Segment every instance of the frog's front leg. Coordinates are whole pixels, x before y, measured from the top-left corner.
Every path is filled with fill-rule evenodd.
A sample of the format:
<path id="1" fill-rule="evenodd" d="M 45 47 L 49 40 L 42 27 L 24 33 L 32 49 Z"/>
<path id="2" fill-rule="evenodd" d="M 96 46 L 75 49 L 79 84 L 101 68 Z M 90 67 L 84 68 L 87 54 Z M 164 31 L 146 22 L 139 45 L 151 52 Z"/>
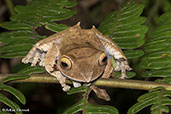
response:
<path id="1" fill-rule="evenodd" d="M 63 91 L 69 91 L 71 87 L 70 86 L 66 84 L 66 77 L 63 76 L 60 72 L 61 71 L 53 71 L 55 72 L 51 73 L 51 75 L 55 76 L 61 85 L 63 89 Z"/>
<path id="2" fill-rule="evenodd" d="M 50 74 L 56 77 L 59 82 L 63 88 L 63 91 L 68 91 L 70 88 L 70 86 L 65 84 L 67 83 L 65 82 L 66 78 L 59 72 L 61 71 L 57 71 L 57 67 L 56 64 L 57 64 L 56 62 L 60 55 L 60 52 L 58 46 L 57 48 L 57 44 L 53 43 L 52 47 L 48 50 L 44 61 L 46 71 Z"/>
<path id="3" fill-rule="evenodd" d="M 47 43 L 47 44 L 43 41 L 45 40 L 40 40 L 42 41 L 37 42 L 29 52 L 22 60 L 23 63 L 31 63 L 31 66 L 36 66 L 36 65 L 38 62 L 40 66 L 44 66 L 44 61 L 46 54 L 46 53 L 49 49 L 50 48 L 52 43 Z"/>
<path id="4" fill-rule="evenodd" d="M 118 60 L 116 60 L 116 66 L 115 71 L 121 71 L 121 77 L 120 78 L 122 79 L 127 78 L 126 74 L 126 70 L 128 70 L 128 71 L 133 69 L 131 68 L 130 68 L 126 59 L 122 58 Z"/>
<path id="5" fill-rule="evenodd" d="M 116 62 L 116 68 L 113 70 L 117 71 L 121 71 L 121 77 L 120 78 L 122 79 L 127 78 L 126 74 L 126 70 L 131 70 L 133 69 L 129 67 L 126 57 L 123 55 L 122 51 L 119 50 L 112 45 L 112 44 L 105 42 L 102 41 L 105 47 L 106 51 L 108 54 L 113 56 Z"/>
<path id="6" fill-rule="evenodd" d="M 104 46 L 107 53 L 108 54 L 112 56 L 113 56 L 116 61 L 116 66 L 115 71 L 121 71 L 121 79 L 127 78 L 126 74 L 126 70 L 131 70 L 133 69 L 129 67 L 127 60 L 125 56 L 119 46 L 115 43 L 108 37 L 105 36 L 101 33 L 94 27 L 92 29 L 95 33 L 96 35 L 100 40 Z"/>
<path id="7" fill-rule="evenodd" d="M 38 49 L 38 43 L 35 45 L 34 46 L 29 52 L 22 60 L 23 63 L 31 63 L 31 66 L 35 66 L 37 63 L 42 61 L 43 59 L 41 56 L 45 54 L 44 52 Z"/>
<path id="8" fill-rule="evenodd" d="M 110 78 L 110 76 L 113 70 L 112 59 L 112 57 L 111 57 L 109 58 L 108 58 L 106 67 L 104 72 L 102 76 L 102 78 Z"/>

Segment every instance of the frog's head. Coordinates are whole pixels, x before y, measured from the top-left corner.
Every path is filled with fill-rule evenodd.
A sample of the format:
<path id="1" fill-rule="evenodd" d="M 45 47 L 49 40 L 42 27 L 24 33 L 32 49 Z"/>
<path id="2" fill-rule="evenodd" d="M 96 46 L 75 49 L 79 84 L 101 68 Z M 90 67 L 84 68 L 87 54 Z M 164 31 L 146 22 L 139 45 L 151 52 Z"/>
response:
<path id="1" fill-rule="evenodd" d="M 57 63 L 57 66 L 61 73 L 68 78 L 75 81 L 88 83 L 93 81 L 101 76 L 104 72 L 107 62 L 107 55 L 103 52 L 93 48 L 89 47 L 84 47 L 77 49 L 73 49 L 68 52 L 67 53 L 62 55 L 59 59 Z"/>

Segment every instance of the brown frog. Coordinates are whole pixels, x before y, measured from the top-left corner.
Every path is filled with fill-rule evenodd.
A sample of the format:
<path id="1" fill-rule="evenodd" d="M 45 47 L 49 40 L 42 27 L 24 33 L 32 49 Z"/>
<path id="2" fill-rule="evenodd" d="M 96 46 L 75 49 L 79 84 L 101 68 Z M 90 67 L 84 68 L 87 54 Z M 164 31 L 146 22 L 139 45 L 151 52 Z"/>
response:
<path id="1" fill-rule="evenodd" d="M 80 29 L 80 23 L 79 23 L 65 30 L 52 35 L 47 38 L 37 42 L 34 46 L 29 52 L 22 60 L 23 63 L 31 63 L 32 66 L 35 66 L 37 64 L 44 67 L 48 73 L 56 77 L 59 82 L 63 88 L 64 91 L 68 91 L 71 87 L 65 83 L 66 78 L 70 79 L 73 83 L 74 87 L 78 87 L 81 86 L 81 82 L 88 84 L 97 79 L 101 77 L 104 78 L 109 78 L 112 71 L 113 71 L 112 60 L 112 56 L 116 62 L 116 68 L 113 69 L 116 71 L 121 71 L 121 77 L 122 79 L 126 78 L 126 70 L 131 70 L 128 64 L 127 59 L 124 55 L 122 51 L 116 43 L 115 43 L 109 38 L 101 33 L 93 26 L 92 29 Z"/>

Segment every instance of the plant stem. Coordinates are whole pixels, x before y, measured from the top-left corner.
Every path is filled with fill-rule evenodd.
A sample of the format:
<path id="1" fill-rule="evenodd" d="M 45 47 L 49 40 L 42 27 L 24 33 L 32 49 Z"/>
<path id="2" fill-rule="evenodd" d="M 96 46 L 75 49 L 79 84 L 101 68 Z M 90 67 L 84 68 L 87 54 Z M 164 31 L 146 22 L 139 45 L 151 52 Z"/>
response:
<path id="1" fill-rule="evenodd" d="M 125 88 L 141 90 L 150 90 L 154 88 L 159 86 L 163 87 L 167 90 L 171 90 L 171 84 L 160 83 L 156 82 L 146 81 L 134 80 L 126 79 L 128 80 L 118 79 L 101 79 L 97 80 L 94 84 L 94 85 L 99 86 L 110 87 L 121 88 Z M 57 79 L 54 77 L 47 74 L 34 74 L 30 76 L 31 77 L 26 79 L 20 80 L 12 81 L 13 83 L 16 82 L 24 82 L 41 83 L 58 83 Z M 15 75 L 17 74 L 0 74 L 0 81 L 1 83 L 3 79 L 9 76 Z M 71 81 L 67 80 L 66 83 L 71 84 Z"/>
<path id="2" fill-rule="evenodd" d="M 146 24 L 148 25 L 152 24 L 150 22 L 152 18 L 153 18 L 156 13 L 158 9 L 161 4 L 161 0 L 156 0 L 155 3 L 149 12 L 147 18 Z"/>
<path id="3" fill-rule="evenodd" d="M 91 91 L 91 90 L 88 86 L 86 90 L 86 91 L 83 96 L 83 109 L 82 113 L 85 114 L 86 106 L 88 102 L 89 95 Z"/>
<path id="4" fill-rule="evenodd" d="M 14 15 L 15 13 L 13 4 L 11 0 L 5 0 L 5 2 L 9 11 L 10 15 Z"/>

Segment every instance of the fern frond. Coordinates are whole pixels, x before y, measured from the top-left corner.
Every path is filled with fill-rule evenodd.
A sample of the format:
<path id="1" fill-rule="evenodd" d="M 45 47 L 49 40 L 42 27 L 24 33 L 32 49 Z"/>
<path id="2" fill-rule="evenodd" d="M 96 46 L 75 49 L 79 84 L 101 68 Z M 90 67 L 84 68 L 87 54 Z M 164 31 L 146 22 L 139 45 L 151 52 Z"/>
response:
<path id="1" fill-rule="evenodd" d="M 4 84 L 0 84 L 0 90 L 6 91 L 12 94 L 23 104 L 27 103 L 26 102 L 25 96 L 19 91 L 14 88 Z"/>
<path id="2" fill-rule="evenodd" d="M 147 33 L 147 28 L 145 25 L 141 25 L 145 22 L 146 18 L 140 16 L 143 10 L 144 6 L 145 5 L 137 5 L 134 0 L 131 0 L 131 1 L 127 3 L 120 9 L 111 13 L 101 24 L 98 29 L 103 33 L 108 36 L 112 38 L 122 49 L 127 49 L 129 50 L 124 51 L 125 55 L 130 59 L 132 58 L 136 58 L 141 56 L 144 54 L 142 50 L 130 50 L 130 49 L 134 49 L 139 47 L 143 45 L 144 43 L 144 38 L 146 31 Z"/>
<path id="3" fill-rule="evenodd" d="M 71 90 L 66 93 L 69 95 L 77 93 L 83 93 L 84 91 L 83 98 L 81 100 L 67 109 L 65 110 L 63 114 L 74 114 L 81 111 L 85 114 L 119 114 L 118 110 L 115 107 L 106 105 L 98 105 L 90 104 L 88 101 L 89 94 L 91 91 L 89 87 L 85 86 L 80 86 L 82 87 L 75 88 L 71 88 Z"/>
<path id="4" fill-rule="evenodd" d="M 86 103 L 83 99 L 81 100 L 77 103 L 73 105 L 67 109 L 65 111 L 63 114 L 75 114 L 75 113 L 80 111 L 84 111 L 84 114 L 119 114 L 118 110 L 114 107 L 110 106 L 102 105 L 97 105 L 91 104 L 87 102 Z"/>
<path id="5" fill-rule="evenodd" d="M 150 111 L 151 109 L 151 114 L 162 114 L 163 112 L 167 113 L 169 112 L 169 108 L 165 105 L 171 105 L 171 99 L 169 98 L 171 95 L 171 91 L 167 91 L 163 88 L 161 87 L 157 87 L 159 88 L 155 88 L 151 90 L 147 93 L 139 97 L 137 101 L 139 102 L 135 104 L 129 109 L 127 114 L 134 114 L 138 112 L 144 108 L 150 106 L 151 106 Z"/>
<path id="6" fill-rule="evenodd" d="M 110 14 L 105 19 L 101 24 L 98 29 L 104 34 L 112 38 L 124 51 L 125 56 L 129 59 L 137 58 L 143 56 L 144 54 L 144 52 L 142 50 L 138 49 L 136 49 L 144 44 L 144 36 L 148 29 L 147 26 L 143 25 L 141 25 L 145 22 L 146 18 L 140 16 L 143 10 L 144 6 L 145 5 L 137 5 L 134 0 L 131 0 L 131 1 L 122 6 L 119 10 L 115 11 L 114 11 Z M 133 72 L 131 72 L 127 74 L 128 78 L 134 77 L 136 74 Z M 117 77 L 120 77 L 119 73 L 118 75 L 117 73 Z"/>
<path id="7" fill-rule="evenodd" d="M 76 5 L 76 2 L 72 1 L 62 0 L 35 0 L 31 2 L 26 6 L 16 6 L 15 8 L 16 14 L 10 17 L 11 22 L 5 22 L 0 24 L 0 26 L 4 28 L 13 31 L 0 34 L 0 42 L 4 44 L 4 46 L 0 47 L 1 58 L 11 58 L 22 57 L 26 55 L 33 45 L 35 43 L 39 40 L 45 38 L 45 36 L 40 36 L 35 30 L 39 27 L 45 26 L 46 29 L 56 32 L 58 32 L 67 28 L 66 25 L 53 23 L 55 22 L 53 21 L 58 21 L 67 19 L 71 17 L 75 14 L 75 11 L 69 9 L 67 9 Z"/>
<path id="8" fill-rule="evenodd" d="M 28 74 L 41 73 L 45 72 L 45 69 L 43 67 L 37 66 L 29 66 L 24 68 L 17 73 L 22 74 Z"/>
<path id="9" fill-rule="evenodd" d="M 163 77 L 163 79 L 157 81 L 161 81 L 167 83 L 171 83 L 171 28 L 170 30 L 171 24 L 171 19 L 170 14 L 171 16 L 171 10 L 170 10 L 164 14 L 160 17 L 160 21 L 158 27 L 150 34 L 150 38 L 145 45 L 145 51 L 146 53 L 140 65 L 141 67 L 147 69 L 151 69 L 148 71 L 143 73 L 142 76 L 145 77 Z"/>
<path id="10" fill-rule="evenodd" d="M 19 74 L 15 75 L 9 76 L 3 79 L 3 83 L 10 82 L 8 81 L 20 80 L 25 79 L 31 77 L 28 75 Z"/>
<path id="11" fill-rule="evenodd" d="M 2 102 L 13 109 L 14 110 L 20 109 L 20 106 L 19 106 L 14 102 L 7 98 L 2 94 L 0 92 L 0 102 Z M 19 111 L 15 111 L 16 114 L 21 114 L 23 113 Z M 2 112 L 2 114 L 3 114 L 3 113 Z"/>
<path id="12" fill-rule="evenodd" d="M 57 24 L 53 21 L 57 21 L 67 19 L 74 15 L 75 13 L 76 12 L 69 9 L 67 9 L 76 5 L 76 2 L 64 0 L 35 0 L 31 2 L 26 6 L 19 6 L 15 7 L 16 14 L 11 17 L 9 22 L 5 22 L 0 24 L 0 26 L 6 29 L 11 31 L 11 32 L 0 33 L 0 43 L 4 44 L 0 48 L 0 58 L 12 58 L 21 57 L 25 56 L 35 43 L 45 37 L 38 34 L 39 33 L 35 30 L 39 27 L 40 27 L 44 26 L 45 28 L 54 32 L 58 32 L 67 28 L 67 26 L 62 24 Z M 29 76 L 24 74 L 40 73 L 44 72 L 44 69 L 39 67 L 31 67 L 29 66 L 20 71 L 18 75 L 8 77 L 3 80 L 4 83 L 15 80 L 20 79 L 28 78 Z M 6 91 L 13 94 L 22 104 L 25 104 L 26 102 L 25 98 L 23 94 L 17 90 L 11 87 L 4 84 L 0 84 L 0 90 Z M 17 104 L 6 97 L 0 93 L 0 101 L 5 104 L 12 108 L 14 110 L 20 109 L 20 108 Z M 22 112 L 15 111 L 16 114 L 22 114 Z"/>

